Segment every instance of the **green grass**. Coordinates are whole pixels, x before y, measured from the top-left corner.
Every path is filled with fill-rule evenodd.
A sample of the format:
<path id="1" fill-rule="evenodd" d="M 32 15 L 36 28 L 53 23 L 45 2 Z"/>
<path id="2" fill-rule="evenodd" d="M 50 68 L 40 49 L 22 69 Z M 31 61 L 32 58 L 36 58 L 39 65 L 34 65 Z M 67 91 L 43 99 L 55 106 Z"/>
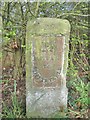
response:
<path id="1" fill-rule="evenodd" d="M 77 117 L 84 118 L 82 117 L 87 117 L 86 113 L 87 115 L 88 102 L 90 102 L 90 98 L 88 101 L 88 94 L 89 84 L 87 83 L 86 85 L 85 81 L 84 83 L 85 79 L 82 79 L 78 77 L 75 79 L 73 79 L 68 82 L 68 89 L 71 85 L 72 87 L 72 88 L 70 92 L 69 91 L 68 101 L 71 107 L 67 108 L 66 115 L 65 114 L 64 118 L 75 117 L 73 118 Z M 20 102 L 19 104 L 18 99 L 16 95 L 16 86 L 17 88 L 16 80 L 14 80 L 14 90 L 15 91 L 11 92 L 11 100 L 12 104 L 10 108 L 3 102 L 3 111 L 2 118 L 26 118 L 25 113 L 24 113 L 22 108 L 21 107 Z M 56 118 L 61 118 L 62 114 L 58 114 L 60 113 L 56 114 L 53 114 L 52 118 L 54 116 Z M 8 83 L 7 82 L 6 79 L 4 82 Z M 80 107 L 78 104 L 76 103 L 80 103 Z M 75 99 L 75 95 L 76 93 L 76 97 Z"/>
<path id="2" fill-rule="evenodd" d="M 10 108 L 3 102 L 3 109 L 2 118 L 23 118 L 24 116 L 22 111 L 23 111 L 21 108 L 20 103 L 19 105 L 18 99 L 16 95 L 16 80 L 14 80 L 14 92 L 11 93 L 11 96 L 12 104 Z"/>

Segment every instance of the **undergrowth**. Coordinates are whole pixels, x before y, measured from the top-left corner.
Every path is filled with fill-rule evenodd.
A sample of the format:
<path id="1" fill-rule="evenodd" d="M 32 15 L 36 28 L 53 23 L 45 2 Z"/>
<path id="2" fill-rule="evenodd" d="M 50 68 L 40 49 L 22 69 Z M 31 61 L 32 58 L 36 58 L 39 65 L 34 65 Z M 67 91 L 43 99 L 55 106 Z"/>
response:
<path id="1" fill-rule="evenodd" d="M 14 80 L 14 92 L 11 92 L 11 103 L 12 103 L 10 107 L 8 107 L 8 105 L 3 101 L 2 100 L 3 104 L 3 109 L 2 114 L 2 118 L 24 118 L 25 117 L 23 111 L 19 102 L 18 103 L 18 99 L 16 95 L 16 80 Z"/>

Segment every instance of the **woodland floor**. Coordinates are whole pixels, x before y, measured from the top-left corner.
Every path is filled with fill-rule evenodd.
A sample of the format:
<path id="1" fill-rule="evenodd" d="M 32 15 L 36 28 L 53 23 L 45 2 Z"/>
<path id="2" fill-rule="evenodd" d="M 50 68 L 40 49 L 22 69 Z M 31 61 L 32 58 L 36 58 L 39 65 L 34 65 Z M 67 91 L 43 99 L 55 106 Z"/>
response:
<path id="1" fill-rule="evenodd" d="M 12 76 L 14 75 L 12 75 L 13 71 L 13 68 L 7 67 L 9 68 L 3 68 L 3 73 L 2 71 L 3 75 L 2 90 L 2 99 L 3 103 L 4 103 L 9 107 L 7 108 L 11 108 L 12 106 L 12 102 L 11 97 L 12 99 L 12 94 L 14 91 L 14 80 Z M 25 97 L 26 93 L 25 83 L 26 79 L 25 81 L 25 75 L 24 77 L 16 80 L 16 85 L 17 83 L 16 90 L 16 95 L 18 99 L 20 106 L 24 115 L 25 115 L 26 111 L 26 95 Z M 88 109 L 84 109 L 84 111 L 80 103 L 77 104 L 77 108 L 74 108 L 71 104 L 69 100 L 68 105 L 68 109 L 69 109 L 67 113 L 68 118 L 84 118 L 84 119 L 88 118 L 89 109 L 88 111 Z M 73 94 L 72 95 L 71 97 L 74 99 L 76 99 L 77 95 Z M 73 88 L 68 88 L 69 92 L 69 94 L 72 90 L 75 91 Z M 3 111 L 4 113 L 4 110 Z"/>

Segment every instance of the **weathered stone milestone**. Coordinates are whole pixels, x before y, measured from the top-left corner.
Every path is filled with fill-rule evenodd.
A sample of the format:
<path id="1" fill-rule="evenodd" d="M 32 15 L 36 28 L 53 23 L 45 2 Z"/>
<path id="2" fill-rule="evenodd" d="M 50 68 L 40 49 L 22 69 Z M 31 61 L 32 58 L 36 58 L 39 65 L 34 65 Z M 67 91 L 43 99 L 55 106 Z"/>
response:
<path id="1" fill-rule="evenodd" d="M 27 117 L 45 117 L 43 118 L 55 117 L 55 113 L 56 115 L 62 108 L 66 108 L 67 106 L 67 99 L 68 91 L 66 85 L 66 75 L 68 63 L 68 55 L 69 43 L 68 45 L 69 40 L 70 26 L 69 22 L 66 20 L 59 19 L 53 18 L 38 18 L 31 21 L 28 21 L 27 27 L 26 44 L 26 103 Z"/>

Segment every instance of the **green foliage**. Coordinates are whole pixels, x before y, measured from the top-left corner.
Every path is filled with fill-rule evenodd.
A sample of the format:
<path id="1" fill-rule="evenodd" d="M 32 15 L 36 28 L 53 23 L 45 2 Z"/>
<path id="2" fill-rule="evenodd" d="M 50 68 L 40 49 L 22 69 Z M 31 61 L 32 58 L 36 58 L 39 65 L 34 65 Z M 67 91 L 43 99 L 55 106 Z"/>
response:
<path id="1" fill-rule="evenodd" d="M 75 84 L 74 87 L 75 87 L 77 92 L 79 93 L 79 98 L 78 96 L 77 100 L 74 101 L 79 102 L 81 102 L 83 108 L 87 108 L 88 106 L 88 83 L 86 86 L 85 84 L 81 79 L 79 83 L 78 81 L 78 84 Z"/>
<path id="2" fill-rule="evenodd" d="M 7 45 L 11 40 L 15 38 L 16 34 L 16 28 L 13 27 L 13 23 L 9 21 L 4 27 L 3 32 L 3 36 L 4 42 L 3 40 L 3 45 Z"/>
<path id="3" fill-rule="evenodd" d="M 90 54 L 89 56 L 90 45 L 88 37 L 88 3 L 86 2 L 61 2 L 63 3 L 57 2 L 40 2 L 40 4 L 38 0 L 38 3 L 34 2 L 20 3 L 14 2 L 8 3 L 10 2 L 6 2 L 2 9 L 3 17 L 3 42 L 6 45 L 15 38 L 19 38 L 20 42 L 21 50 L 23 49 L 23 51 L 27 50 L 32 48 L 32 43 L 27 49 L 25 44 L 26 30 L 26 26 L 27 22 L 29 19 L 33 19 L 36 17 L 54 17 L 62 19 L 68 19 L 71 25 L 70 43 L 69 48 L 70 46 L 69 57 L 69 65 L 67 75 L 67 85 L 69 90 L 68 103 L 70 107 L 69 109 L 70 113 L 73 113 L 73 116 L 70 117 L 76 117 L 78 114 L 81 118 L 80 114 L 82 115 L 82 113 L 83 112 L 79 113 L 76 111 L 82 110 L 86 111 L 87 110 L 88 102 L 88 88 L 90 85 L 88 84 L 88 80 L 90 76 L 88 73 L 90 67 L 89 66 Z M 12 100 L 12 107 L 11 109 L 7 107 L 4 103 L 4 112 L 3 117 L 10 118 L 15 118 L 22 117 L 22 111 L 18 102 L 18 100 L 16 96 L 16 83 L 14 83 L 14 91 L 11 98 Z M 37 44 L 37 49 L 38 57 L 40 52 L 39 48 L 41 44 L 39 41 L 40 44 Z M 24 56 L 22 50 L 21 52 L 21 56 L 20 61 Z M 0 59 L 2 55 L 0 51 Z M 3 82 L 7 82 L 5 83 L 8 84 L 7 80 Z M 90 97 L 89 99 L 89 105 L 90 103 Z M 86 114 L 87 113 L 83 113 L 85 116 Z"/>
<path id="4" fill-rule="evenodd" d="M 0 59 L 2 59 L 2 52 L 0 52 Z"/>
<path id="5" fill-rule="evenodd" d="M 4 101 L 3 104 L 3 109 L 2 118 L 13 118 L 11 119 L 16 118 L 22 118 L 23 116 L 22 110 L 18 101 L 16 94 L 16 80 L 14 80 L 14 92 L 11 93 L 12 106 L 9 108 L 5 103 Z"/>

